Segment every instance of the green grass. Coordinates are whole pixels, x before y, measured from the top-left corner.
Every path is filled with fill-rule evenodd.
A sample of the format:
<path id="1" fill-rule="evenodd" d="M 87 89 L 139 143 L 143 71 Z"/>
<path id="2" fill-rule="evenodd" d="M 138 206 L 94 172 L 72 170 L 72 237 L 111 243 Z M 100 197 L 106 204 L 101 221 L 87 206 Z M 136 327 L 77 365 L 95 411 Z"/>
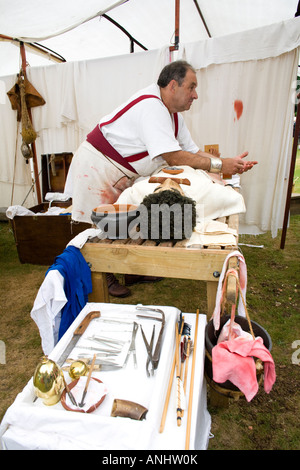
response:
<path id="1" fill-rule="evenodd" d="M 300 150 L 299 146 L 298 146 L 296 162 L 295 167 L 294 178 L 293 182 L 294 181 L 293 193 L 297 193 L 300 194 Z"/>

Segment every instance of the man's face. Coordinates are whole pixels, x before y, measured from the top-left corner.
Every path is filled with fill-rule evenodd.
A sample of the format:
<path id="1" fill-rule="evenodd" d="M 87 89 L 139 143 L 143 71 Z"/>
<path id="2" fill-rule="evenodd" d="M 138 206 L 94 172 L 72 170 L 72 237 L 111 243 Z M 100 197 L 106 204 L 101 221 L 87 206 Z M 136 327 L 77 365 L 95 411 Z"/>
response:
<path id="1" fill-rule="evenodd" d="M 192 70 L 188 69 L 184 80 L 181 86 L 179 86 L 178 82 L 174 81 L 174 96 L 173 94 L 174 101 L 174 105 L 179 113 L 183 111 L 189 110 L 192 104 L 193 100 L 197 99 L 198 97 L 196 90 L 197 85 L 197 81 L 196 74 Z"/>
<path id="2" fill-rule="evenodd" d="M 164 182 L 159 185 L 155 190 L 155 192 L 158 192 L 168 190 L 176 190 L 180 192 L 180 194 L 184 195 L 184 193 L 181 187 L 176 181 L 172 180 L 169 178 L 167 178 Z"/>

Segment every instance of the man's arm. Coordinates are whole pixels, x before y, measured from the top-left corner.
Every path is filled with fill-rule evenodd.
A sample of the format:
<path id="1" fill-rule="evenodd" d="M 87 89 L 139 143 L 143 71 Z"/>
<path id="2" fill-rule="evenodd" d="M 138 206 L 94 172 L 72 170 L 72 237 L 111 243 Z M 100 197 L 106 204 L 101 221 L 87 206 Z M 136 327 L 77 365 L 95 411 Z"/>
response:
<path id="1" fill-rule="evenodd" d="M 167 163 L 168 165 L 172 166 L 181 165 L 185 165 L 190 166 L 195 169 L 200 169 L 208 171 L 212 170 L 211 169 L 211 155 L 208 153 L 200 151 L 200 150 L 195 154 L 185 151 L 180 150 L 180 151 L 169 152 L 161 155 Z M 251 169 L 258 162 L 254 161 L 242 161 L 248 154 L 248 152 L 244 152 L 244 153 L 233 158 L 226 158 L 222 159 L 222 173 L 232 175 L 238 173 L 240 174 Z"/>

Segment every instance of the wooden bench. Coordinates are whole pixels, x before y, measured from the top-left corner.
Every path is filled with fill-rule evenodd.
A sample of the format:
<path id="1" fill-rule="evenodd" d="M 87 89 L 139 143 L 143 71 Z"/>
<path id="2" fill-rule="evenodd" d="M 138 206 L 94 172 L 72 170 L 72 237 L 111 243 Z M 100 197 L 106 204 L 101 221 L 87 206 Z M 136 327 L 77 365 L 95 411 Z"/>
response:
<path id="1" fill-rule="evenodd" d="M 237 245 L 233 246 L 221 246 L 194 248 L 186 248 L 183 241 L 175 243 L 170 242 L 158 243 L 151 240 L 136 239 L 114 240 L 96 238 L 86 243 L 81 251 L 85 259 L 91 266 L 93 290 L 88 301 L 95 302 L 109 302 L 109 297 L 106 278 L 106 273 L 135 274 L 206 281 L 207 287 L 207 314 L 212 315 L 214 308 L 218 282 L 225 259 L 230 252 L 237 249 Z M 228 279 L 227 298 L 228 302 L 234 303 L 236 299 L 236 279 L 232 276 Z M 238 230 L 238 215 L 236 214 L 219 220 L 227 223 L 229 227 Z M 228 267 L 237 269 L 237 257 L 231 257 Z"/>

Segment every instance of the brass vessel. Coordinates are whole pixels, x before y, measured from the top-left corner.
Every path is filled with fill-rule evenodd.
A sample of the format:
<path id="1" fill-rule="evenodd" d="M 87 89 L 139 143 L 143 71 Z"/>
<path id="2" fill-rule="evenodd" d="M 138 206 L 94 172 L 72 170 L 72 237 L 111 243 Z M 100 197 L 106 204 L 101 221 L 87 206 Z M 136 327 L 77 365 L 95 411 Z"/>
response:
<path id="1" fill-rule="evenodd" d="M 86 375 L 89 369 L 88 365 L 83 361 L 79 360 L 72 362 L 69 369 L 69 374 L 72 379 L 77 379 L 81 376 L 82 376 Z"/>
<path id="2" fill-rule="evenodd" d="M 41 362 L 37 366 L 33 378 L 34 391 L 38 398 L 42 398 L 45 405 L 50 406 L 56 404 L 60 400 L 61 394 L 64 388 L 63 378 L 61 369 L 54 361 L 44 357 Z"/>

